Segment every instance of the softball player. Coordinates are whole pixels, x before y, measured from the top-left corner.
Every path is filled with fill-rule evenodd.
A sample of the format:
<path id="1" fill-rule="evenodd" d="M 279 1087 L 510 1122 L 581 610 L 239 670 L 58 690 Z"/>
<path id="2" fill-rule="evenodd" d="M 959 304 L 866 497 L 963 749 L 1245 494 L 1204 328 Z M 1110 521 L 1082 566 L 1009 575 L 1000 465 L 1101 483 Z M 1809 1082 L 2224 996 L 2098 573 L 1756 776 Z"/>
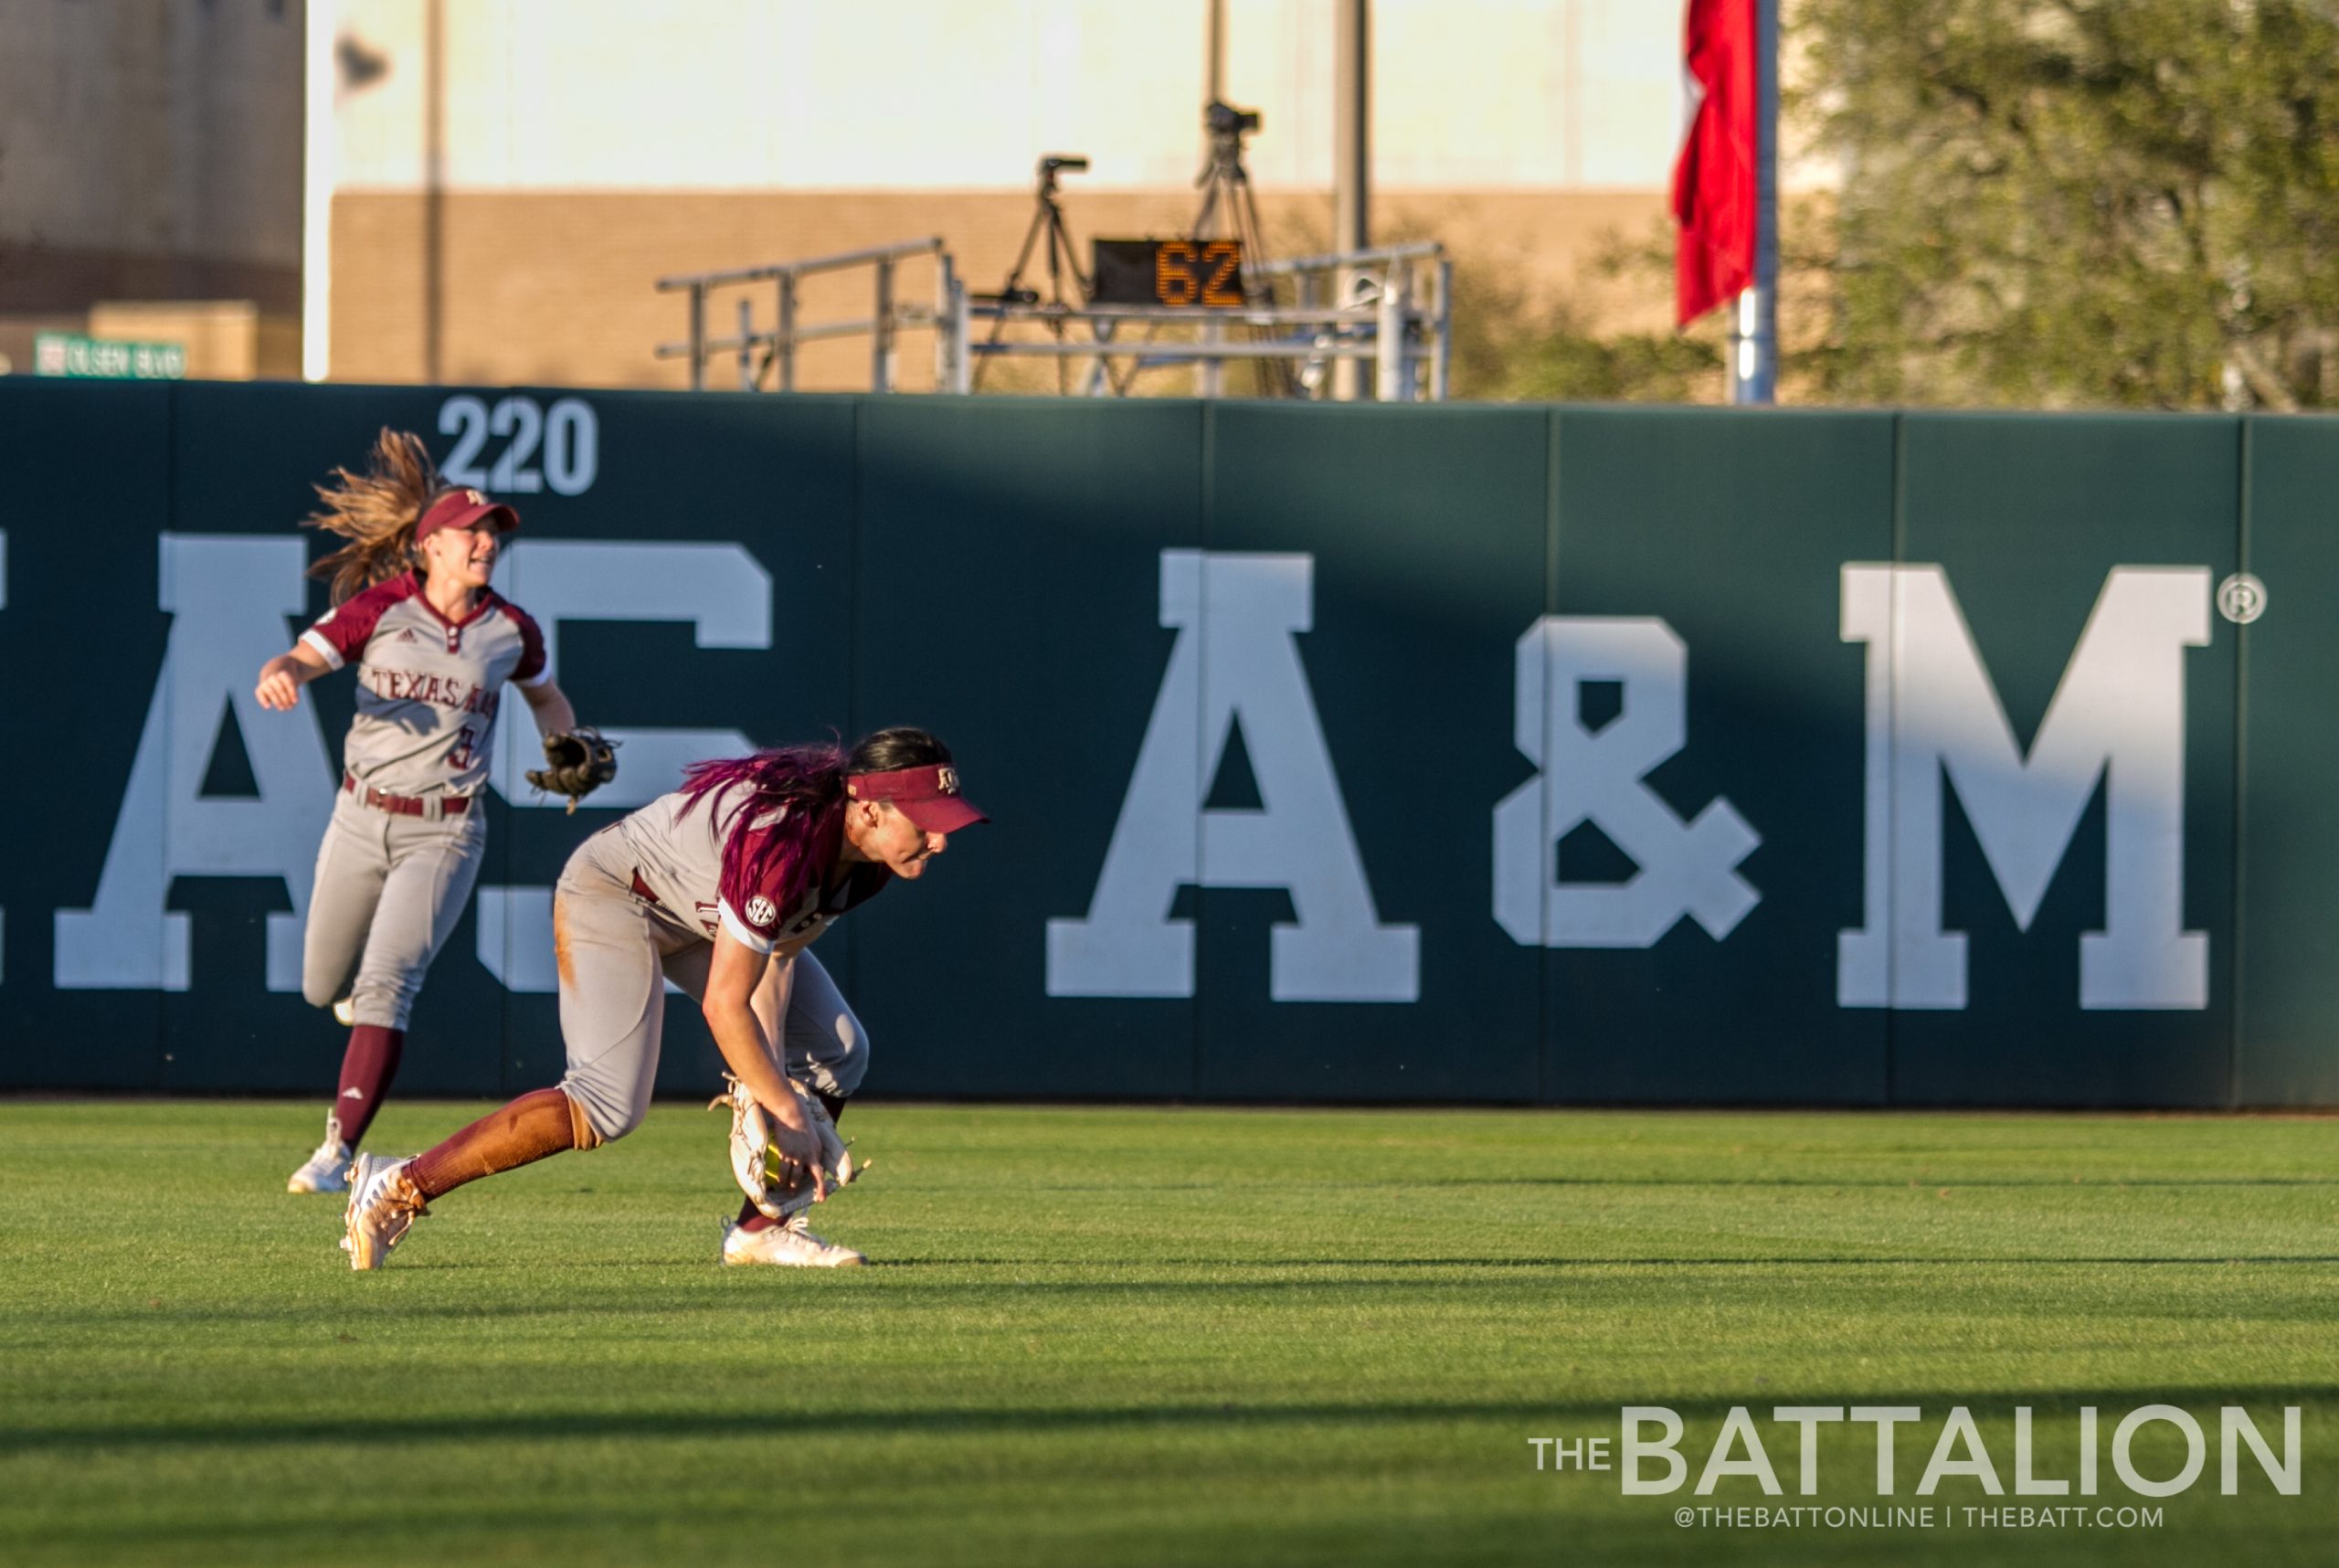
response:
<path id="1" fill-rule="evenodd" d="M 357 702 L 333 814 L 320 851 L 305 934 L 303 995 L 351 1027 L 337 1093 L 320 1147 L 287 1181 L 291 1192 L 336 1192 L 397 1069 L 409 1012 L 426 971 L 469 900 L 483 852 L 486 826 L 480 800 L 504 683 L 517 684 L 541 729 L 557 735 L 576 728 L 572 706 L 547 676 L 543 640 L 534 621 L 487 587 L 503 535 L 518 525 L 517 514 L 475 490 L 443 487 L 418 437 L 384 429 L 365 475 L 337 470 L 333 485 L 318 487 L 325 508 L 305 521 L 351 540 L 313 569 L 332 577 L 334 607 L 259 673 L 256 696 L 265 709 L 293 709 L 303 683 L 349 664 L 356 665 Z"/>
<path id="2" fill-rule="evenodd" d="M 697 1000 L 727 1066 L 773 1121 L 775 1147 L 820 1186 L 820 1146 L 788 1080 L 804 1083 L 834 1118 L 864 1075 L 869 1046 L 857 1019 L 808 947 L 833 920 L 899 879 L 916 880 L 956 830 L 988 819 L 960 795 L 949 749 L 924 730 L 894 727 L 871 736 L 847 752 L 832 745 L 788 747 L 693 767 L 683 786 L 589 838 L 571 857 L 556 888 L 554 913 L 561 1022 L 568 1065 L 558 1086 L 528 1094 L 407 1160 L 360 1156 L 353 1171 L 344 1244 L 355 1269 L 377 1269 L 427 1203 L 463 1183 L 573 1149 L 590 1150 L 634 1129 L 648 1109 L 659 1056 L 665 979 Z M 724 1231 L 722 1263 L 827 1266 L 859 1265 L 861 1253 L 827 1243 L 795 1218 L 774 1223 L 749 1202 Z"/>

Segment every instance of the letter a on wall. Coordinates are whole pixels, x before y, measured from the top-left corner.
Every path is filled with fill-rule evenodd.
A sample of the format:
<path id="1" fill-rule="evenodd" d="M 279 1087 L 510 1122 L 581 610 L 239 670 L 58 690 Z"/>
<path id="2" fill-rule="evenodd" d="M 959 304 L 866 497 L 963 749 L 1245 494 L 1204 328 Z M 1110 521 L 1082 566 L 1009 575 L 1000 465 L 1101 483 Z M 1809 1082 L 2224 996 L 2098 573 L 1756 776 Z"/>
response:
<path id="1" fill-rule="evenodd" d="M 1287 890 L 1298 919 L 1271 931 L 1270 994 L 1275 1001 L 1414 1001 L 1419 996 L 1418 927 L 1380 923 L 1295 638 L 1312 627 L 1312 556 L 1170 550 L 1160 557 L 1160 623 L 1179 632 L 1086 918 L 1048 921 L 1047 987 L 1050 996 L 1191 997 L 1196 987 L 1193 923 L 1170 916 L 1181 886 Z M 1256 810 L 1204 809 L 1204 799 L 1239 721 L 1263 804 Z"/>
<path id="2" fill-rule="evenodd" d="M 260 710 L 253 690 L 257 670 L 290 644 L 287 619 L 303 611 L 305 556 L 302 539 L 163 535 L 160 538 L 159 607 L 174 616 L 162 666 L 90 909 L 56 912 L 54 982 L 58 989 L 188 990 L 190 982 L 189 916 L 164 906 L 175 876 L 280 876 L 295 908 L 268 916 L 267 986 L 272 991 L 300 991 L 302 936 L 318 849 L 334 802 L 333 772 L 312 701 L 282 715 Z M 202 784 L 224 712 L 232 706 L 259 790 L 254 800 L 203 799 Z"/>

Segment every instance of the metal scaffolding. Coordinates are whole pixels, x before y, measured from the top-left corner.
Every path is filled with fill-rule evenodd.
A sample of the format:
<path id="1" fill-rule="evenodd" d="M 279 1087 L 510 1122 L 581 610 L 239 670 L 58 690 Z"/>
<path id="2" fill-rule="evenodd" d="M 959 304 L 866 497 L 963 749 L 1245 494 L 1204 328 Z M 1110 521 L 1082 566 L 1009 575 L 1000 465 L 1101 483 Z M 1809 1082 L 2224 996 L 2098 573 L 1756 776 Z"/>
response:
<path id="1" fill-rule="evenodd" d="M 897 337 L 905 331 L 934 332 L 936 390 L 968 394 L 979 359 L 1023 358 L 1087 361 L 1085 372 L 1067 384 L 1087 396 L 1127 395 L 1148 369 L 1193 366 L 1201 396 L 1219 395 L 1225 366 L 1246 361 L 1286 364 L 1296 396 L 1319 401 L 1335 396 L 1334 366 L 1345 361 L 1372 366 L 1370 394 L 1380 401 L 1445 400 L 1449 384 L 1453 266 L 1442 245 L 1431 241 L 1245 265 L 1254 279 L 1250 302 L 1230 309 L 1068 304 L 1002 299 L 971 302 L 950 253 L 937 237 L 800 260 L 660 279 L 657 289 L 688 295 L 689 337 L 656 347 L 657 358 L 688 358 L 693 389 L 705 389 L 709 365 L 717 355 L 736 355 L 739 389 L 794 390 L 799 349 L 808 343 L 867 335 L 871 340 L 871 391 L 897 390 Z M 808 323 L 800 308 L 799 285 L 809 276 L 863 268 L 872 270 L 872 304 L 868 315 Z M 899 270 L 925 257 L 934 261 L 932 303 L 900 298 Z M 728 336 L 709 335 L 710 310 L 725 291 L 735 291 L 736 328 Z M 770 325 L 758 327 L 755 309 L 758 284 L 773 287 Z M 1017 325 L 1044 329 L 1042 337 L 1010 336 Z M 970 330 L 977 320 L 991 323 L 981 341 Z"/>
<path id="2" fill-rule="evenodd" d="M 936 330 L 936 386 L 947 390 L 967 390 L 966 292 L 942 240 L 937 237 L 758 267 L 658 279 L 656 290 L 688 293 L 688 340 L 658 344 L 654 357 L 689 359 L 692 390 L 705 390 L 708 365 L 717 355 L 736 355 L 739 390 L 759 390 L 768 372 L 775 391 L 795 390 L 798 350 L 804 344 L 867 334 L 871 339 L 872 390 L 893 391 L 896 377 L 896 340 L 905 330 Z M 807 324 L 800 317 L 800 284 L 809 276 L 870 268 L 874 292 L 869 316 Z M 727 337 L 708 336 L 709 307 L 717 291 L 744 291 L 766 282 L 774 286 L 772 327 L 756 328 L 753 294 L 741 291 L 735 298 L 736 331 Z M 898 272 L 902 263 L 930 256 L 936 264 L 932 304 L 899 298 Z"/>

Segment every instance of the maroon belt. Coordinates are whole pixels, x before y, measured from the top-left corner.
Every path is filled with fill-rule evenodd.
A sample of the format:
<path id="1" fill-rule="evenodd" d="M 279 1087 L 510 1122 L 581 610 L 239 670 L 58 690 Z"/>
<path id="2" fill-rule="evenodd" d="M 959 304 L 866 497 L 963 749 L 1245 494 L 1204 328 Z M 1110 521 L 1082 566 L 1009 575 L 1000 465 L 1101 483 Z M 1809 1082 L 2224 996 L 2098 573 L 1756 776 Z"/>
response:
<path id="1" fill-rule="evenodd" d="M 437 801 L 439 813 L 443 816 L 460 816 L 468 811 L 472 798 L 457 794 L 430 798 L 399 796 L 380 791 L 369 786 L 362 788 L 353 777 L 345 774 L 343 785 L 344 790 L 359 796 L 365 806 L 395 814 L 428 817 L 431 814 L 432 801 Z"/>

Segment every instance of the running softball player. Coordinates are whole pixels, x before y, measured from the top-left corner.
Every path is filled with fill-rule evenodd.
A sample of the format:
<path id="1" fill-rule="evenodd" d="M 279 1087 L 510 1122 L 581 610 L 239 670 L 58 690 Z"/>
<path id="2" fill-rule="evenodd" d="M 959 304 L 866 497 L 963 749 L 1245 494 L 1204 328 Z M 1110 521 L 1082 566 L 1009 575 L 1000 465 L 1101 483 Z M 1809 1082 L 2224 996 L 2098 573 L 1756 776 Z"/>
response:
<path id="1" fill-rule="evenodd" d="M 592 836 L 572 854 L 555 891 L 555 936 L 566 1071 L 557 1086 L 525 1095 L 421 1154 L 403 1160 L 361 1155 L 354 1166 L 344 1244 L 355 1269 L 377 1269 L 427 1203 L 463 1183 L 573 1149 L 590 1150 L 633 1130 L 648 1109 L 659 1056 L 665 979 L 696 999 L 732 1075 L 770 1118 L 772 1142 L 786 1163 L 804 1172 L 816 1202 L 824 1191 L 820 1140 L 790 1080 L 800 1081 L 832 1118 L 863 1080 L 869 1049 L 859 1022 L 808 947 L 832 921 L 899 879 L 916 880 L 956 830 L 988 819 L 960 795 L 949 749 L 924 730 L 894 727 L 870 736 L 847 752 L 834 745 L 787 747 L 692 767 L 683 786 Z M 774 1222 L 751 1201 L 723 1233 L 722 1263 L 827 1266 L 860 1265 L 863 1255 L 811 1234 L 799 1213 Z"/>
<path id="2" fill-rule="evenodd" d="M 517 514 L 475 490 L 443 487 L 418 437 L 383 429 L 365 475 L 337 469 L 333 485 L 317 487 L 324 507 L 304 521 L 349 540 L 312 569 L 331 578 L 333 608 L 259 672 L 256 697 L 265 709 L 291 710 L 304 683 L 354 663 L 358 698 L 334 812 L 320 851 L 305 935 L 303 995 L 351 1027 L 336 1097 L 320 1147 L 287 1181 L 291 1192 L 344 1191 L 348 1165 L 397 1071 L 409 1012 L 428 969 L 469 899 L 483 853 L 486 827 L 480 801 L 504 683 L 515 683 L 549 742 L 577 729 L 572 706 L 547 675 L 543 641 L 534 622 L 487 586 L 503 535 L 518 524 Z"/>

